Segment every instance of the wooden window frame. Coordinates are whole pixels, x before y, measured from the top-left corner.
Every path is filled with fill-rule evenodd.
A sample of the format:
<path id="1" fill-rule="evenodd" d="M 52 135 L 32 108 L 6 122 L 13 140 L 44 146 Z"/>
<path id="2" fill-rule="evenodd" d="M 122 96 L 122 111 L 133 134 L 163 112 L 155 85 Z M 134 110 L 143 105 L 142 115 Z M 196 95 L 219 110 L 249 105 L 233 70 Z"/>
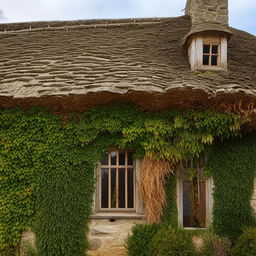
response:
<path id="1" fill-rule="evenodd" d="M 227 36 L 223 35 L 213 34 L 206 33 L 208 34 L 199 33 L 199 34 L 194 35 L 191 39 L 189 43 L 188 54 L 192 72 L 193 71 L 227 71 Z M 218 54 L 217 66 L 215 65 L 203 65 L 203 45 L 219 45 Z M 209 60 L 209 64 L 211 64 L 211 60 Z"/>
<path id="2" fill-rule="evenodd" d="M 178 221 L 180 225 L 186 229 L 205 229 L 211 226 L 212 222 L 213 215 L 212 210 L 213 212 L 213 193 L 214 185 L 213 178 L 211 177 L 205 178 L 205 182 L 206 198 L 206 226 L 205 228 L 195 227 L 184 227 L 183 222 L 183 213 L 184 215 L 183 206 L 183 179 L 182 179 L 184 168 L 182 164 L 183 163 L 181 163 L 177 171 L 178 172 L 178 176 L 180 177 L 177 182 L 176 193 L 177 201 L 178 217 Z M 198 178 L 198 185 L 199 187 L 199 182 L 202 181 L 202 177 L 200 175 Z M 202 166 L 198 166 L 198 168 L 202 169 L 204 167 Z M 191 166 L 193 166 L 193 163 L 191 163 Z"/>
<path id="3" fill-rule="evenodd" d="M 136 179 L 135 162 L 133 158 L 133 165 L 128 165 L 128 152 L 132 152 L 131 151 L 123 150 L 111 150 L 108 154 L 108 165 L 104 165 L 100 164 L 100 170 L 102 170 L 104 168 L 108 168 L 109 172 L 108 177 L 108 208 L 102 208 L 102 192 L 101 190 L 102 180 L 101 178 L 102 172 L 100 171 L 99 184 L 99 191 L 100 189 L 99 196 L 100 204 L 99 211 L 103 212 L 104 211 L 118 212 L 123 211 L 128 211 L 135 212 L 136 210 L 136 193 L 135 189 L 136 185 Z M 112 177 L 111 169 L 115 169 L 114 168 L 116 169 L 116 176 L 117 192 L 119 189 L 118 179 L 119 173 L 118 169 L 125 169 L 125 207 L 123 208 L 118 207 L 118 193 L 116 193 L 116 208 L 111 208 L 111 175 Z M 133 208 L 128 208 L 128 169 L 133 169 Z M 125 154 L 125 165 L 119 165 L 119 153 L 123 153 L 124 152 Z M 116 165 L 111 165 L 111 155 L 112 151 L 116 153 Z"/>

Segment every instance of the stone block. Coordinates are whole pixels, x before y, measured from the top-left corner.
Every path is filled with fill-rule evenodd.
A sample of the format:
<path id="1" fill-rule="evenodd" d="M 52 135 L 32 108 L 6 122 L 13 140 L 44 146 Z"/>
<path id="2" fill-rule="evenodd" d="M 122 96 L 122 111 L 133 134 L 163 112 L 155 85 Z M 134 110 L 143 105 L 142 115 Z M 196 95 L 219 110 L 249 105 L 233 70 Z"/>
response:
<path id="1" fill-rule="evenodd" d="M 117 256 L 125 256 L 126 254 L 124 246 L 125 240 L 128 236 L 129 232 L 134 224 L 141 222 L 140 220 L 132 219 L 118 219 L 114 221 L 116 222 L 111 222 L 107 219 L 93 219 L 90 224 L 90 230 L 89 234 L 90 248 L 89 255 L 92 256 L 114 255 Z"/>
<path id="2" fill-rule="evenodd" d="M 91 238 L 93 239 L 89 239 L 89 249 L 90 251 L 94 251 L 100 248 L 102 244 L 101 240 L 98 238 Z"/>

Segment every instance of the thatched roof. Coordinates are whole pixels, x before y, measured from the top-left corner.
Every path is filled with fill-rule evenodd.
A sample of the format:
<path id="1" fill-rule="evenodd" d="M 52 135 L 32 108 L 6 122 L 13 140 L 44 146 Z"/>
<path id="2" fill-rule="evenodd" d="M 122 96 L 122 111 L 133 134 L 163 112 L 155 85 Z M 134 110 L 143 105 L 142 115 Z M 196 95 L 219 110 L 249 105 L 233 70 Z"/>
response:
<path id="1" fill-rule="evenodd" d="M 65 22 L 45 22 L 6 24 L 0 24 L 0 107 L 7 107 L 21 105 L 49 105 L 70 110 L 74 108 L 80 109 L 93 105 L 116 100 L 135 102 L 142 105 L 146 108 L 154 105 L 158 108 L 174 106 L 197 105 L 204 106 L 217 99 L 224 101 L 235 98 L 248 97 L 253 100 L 256 93 L 256 37 L 245 32 L 230 28 L 233 35 L 228 43 L 228 72 L 217 73 L 209 72 L 191 72 L 187 52 L 183 47 L 183 41 L 191 30 L 191 19 L 187 16 L 175 18 L 148 19 L 100 20 Z"/>

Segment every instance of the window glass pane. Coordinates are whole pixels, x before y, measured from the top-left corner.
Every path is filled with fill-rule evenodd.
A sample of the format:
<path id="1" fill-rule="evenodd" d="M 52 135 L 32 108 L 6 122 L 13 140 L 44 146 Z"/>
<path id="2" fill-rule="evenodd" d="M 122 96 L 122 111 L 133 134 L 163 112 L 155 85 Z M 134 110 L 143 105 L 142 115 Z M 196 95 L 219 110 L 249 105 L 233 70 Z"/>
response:
<path id="1" fill-rule="evenodd" d="M 191 209 L 189 193 L 189 182 L 183 182 L 183 226 L 186 227 L 192 227 L 191 218 Z"/>
<path id="2" fill-rule="evenodd" d="M 109 180 L 108 175 L 109 175 L 108 170 L 110 169 L 106 168 L 102 168 L 101 171 L 101 207 L 104 208 L 108 208 L 108 183 L 109 185 L 108 178 Z"/>
<path id="3" fill-rule="evenodd" d="M 110 154 L 106 153 L 103 158 L 101 162 L 102 165 L 108 165 L 109 159 L 109 155 Z"/>
<path id="4" fill-rule="evenodd" d="M 203 53 L 210 53 L 210 45 L 205 45 L 204 43 L 203 48 Z"/>
<path id="5" fill-rule="evenodd" d="M 193 178 L 193 181 L 184 181 L 183 184 L 183 226 L 186 227 L 202 227 L 202 228 L 206 226 L 206 193 L 205 182 L 198 182 L 197 178 Z"/>
<path id="6" fill-rule="evenodd" d="M 200 199 L 199 197 L 200 201 L 200 227 L 204 228 L 205 226 L 206 228 L 206 185 L 204 181 L 200 181 L 202 182 L 199 182 L 199 189 Z"/>
<path id="7" fill-rule="evenodd" d="M 116 176 L 116 168 L 111 168 L 111 208 L 116 208 L 117 196 L 117 191 Z"/>
<path id="8" fill-rule="evenodd" d="M 125 170 L 126 169 L 122 168 L 117 169 L 119 170 L 119 176 L 118 180 L 119 178 L 118 194 L 119 204 L 119 208 L 125 208 Z"/>
<path id="9" fill-rule="evenodd" d="M 111 159 L 111 165 L 117 165 L 117 152 L 112 152 L 110 153 Z"/>
<path id="10" fill-rule="evenodd" d="M 133 152 L 128 152 L 128 165 L 133 165 L 133 160 L 132 155 L 133 157 Z"/>
<path id="11" fill-rule="evenodd" d="M 125 165 L 125 152 L 120 152 L 119 155 L 119 165 Z"/>
<path id="12" fill-rule="evenodd" d="M 212 54 L 218 54 L 218 45 L 212 45 Z"/>
<path id="13" fill-rule="evenodd" d="M 209 55 L 204 55 L 203 58 L 203 65 L 209 65 Z"/>
<path id="14" fill-rule="evenodd" d="M 133 168 L 128 168 L 128 180 L 127 178 L 128 185 L 127 183 L 128 187 L 128 208 L 134 208 L 134 184 L 133 180 L 134 182 L 134 176 L 133 178 L 134 173 Z"/>
<path id="15" fill-rule="evenodd" d="M 217 60 L 218 56 L 212 56 L 211 59 L 211 65 L 216 66 L 217 66 Z"/>

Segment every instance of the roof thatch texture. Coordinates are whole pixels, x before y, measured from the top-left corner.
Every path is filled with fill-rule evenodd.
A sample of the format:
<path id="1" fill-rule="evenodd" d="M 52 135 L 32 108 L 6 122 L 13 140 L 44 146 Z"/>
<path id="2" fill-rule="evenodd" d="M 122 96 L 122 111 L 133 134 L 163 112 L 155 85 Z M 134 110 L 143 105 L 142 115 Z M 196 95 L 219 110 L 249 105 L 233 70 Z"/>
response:
<path id="1" fill-rule="evenodd" d="M 105 103 L 114 100 L 120 100 L 136 102 L 145 106 L 156 105 L 157 108 L 187 104 L 209 104 L 209 98 L 220 98 L 225 100 L 226 96 L 245 95 L 252 96 L 256 95 L 256 39 L 253 35 L 231 28 L 232 36 L 229 42 L 228 51 L 228 72 L 217 73 L 209 72 L 191 72 L 187 52 L 182 46 L 183 40 L 189 33 L 191 29 L 191 19 L 187 16 L 175 18 L 124 20 L 100 20 L 68 22 L 43 22 L 0 25 L 0 106 L 4 107 L 26 104 L 42 105 L 46 104 L 57 105 L 61 108 L 66 104 L 76 106 L 79 110 L 83 106 Z"/>

